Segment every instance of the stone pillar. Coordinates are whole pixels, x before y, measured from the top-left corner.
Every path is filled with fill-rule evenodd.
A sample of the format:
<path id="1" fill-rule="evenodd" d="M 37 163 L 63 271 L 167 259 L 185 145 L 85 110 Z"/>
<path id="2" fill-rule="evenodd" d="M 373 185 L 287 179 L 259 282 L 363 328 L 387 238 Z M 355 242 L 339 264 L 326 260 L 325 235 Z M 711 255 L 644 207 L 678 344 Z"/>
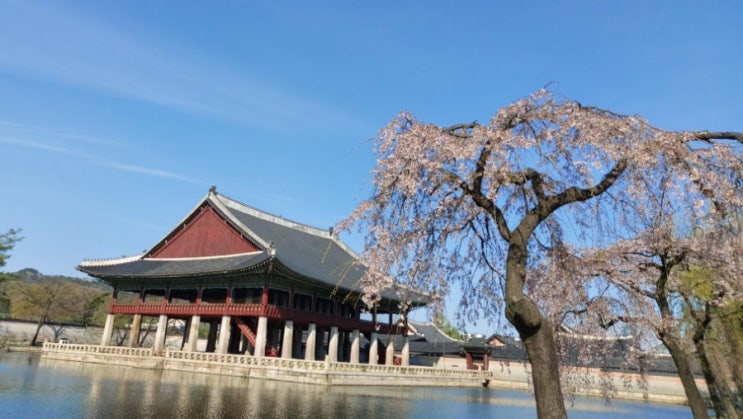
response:
<path id="1" fill-rule="evenodd" d="M 219 339 L 216 351 L 216 353 L 223 354 L 228 353 L 228 347 L 230 339 L 231 333 L 231 316 L 223 316 L 221 322 L 219 332 Z"/>
<path id="2" fill-rule="evenodd" d="M 115 316 L 114 314 L 108 314 L 106 320 L 102 336 L 101 346 L 109 346 L 110 344 L 111 338 L 113 331 Z"/>
<path id="3" fill-rule="evenodd" d="M 180 346 L 180 350 L 183 351 L 186 347 L 187 342 L 188 342 L 191 319 L 189 318 L 184 321 L 184 323 L 182 337 Z"/>
<path id="4" fill-rule="evenodd" d="M 300 327 L 294 328 L 294 332 L 292 350 L 292 358 L 299 359 L 303 359 L 302 348 L 302 339 L 303 333 L 301 325 Z"/>
<path id="5" fill-rule="evenodd" d="M 348 362 L 350 358 L 350 332 L 341 332 L 340 335 L 341 347 L 340 345 L 341 350 L 339 352 L 339 361 Z"/>
<path id="6" fill-rule="evenodd" d="M 385 360 L 385 365 L 393 365 L 394 363 L 394 341 L 390 340 L 387 345 L 386 349 Z"/>
<path id="7" fill-rule="evenodd" d="M 265 356 L 266 345 L 267 339 L 267 317 L 261 315 L 258 320 L 256 342 L 253 355 L 262 357 Z"/>
<path id="8" fill-rule="evenodd" d="M 130 327 L 129 344 L 128 346 L 133 348 L 139 346 L 139 340 L 141 328 L 142 314 L 133 314 L 132 322 Z"/>
<path id="9" fill-rule="evenodd" d="M 317 329 L 317 334 L 315 354 L 315 359 L 324 360 L 326 356 L 325 335 L 325 331 L 322 327 Z"/>
<path id="10" fill-rule="evenodd" d="M 330 331 L 330 335 L 328 347 L 328 358 L 329 362 L 338 362 L 338 348 L 339 334 L 337 326 L 333 326 Z"/>
<path id="11" fill-rule="evenodd" d="M 209 321 L 209 330 L 206 348 L 206 352 L 215 352 L 216 348 L 217 334 L 217 321 Z"/>
<path id="12" fill-rule="evenodd" d="M 281 351 L 281 358 L 290 359 L 292 358 L 293 336 L 293 321 L 286 319 L 282 338 Z"/>
<path id="13" fill-rule="evenodd" d="M 311 361 L 315 361 L 316 337 L 316 324 L 311 322 L 308 326 L 308 333 L 306 342 L 305 353 L 305 360 Z"/>
<path id="14" fill-rule="evenodd" d="M 404 338 L 404 342 L 403 347 L 401 353 L 401 365 L 404 366 L 409 366 L 409 339 L 407 336 Z"/>
<path id="15" fill-rule="evenodd" d="M 197 349 L 197 345 L 199 337 L 200 315 L 193 315 L 190 323 L 189 332 L 188 342 L 186 347 L 186 351 L 191 352 L 195 352 Z"/>
<path id="16" fill-rule="evenodd" d="M 352 333 L 351 349 L 350 358 L 350 363 L 357 364 L 359 363 L 360 341 L 360 333 L 358 329 L 354 329 Z"/>
<path id="17" fill-rule="evenodd" d="M 371 332 L 370 343 L 368 359 L 370 365 L 378 365 L 378 334 L 375 332 Z"/>
<path id="18" fill-rule="evenodd" d="M 156 356 L 165 349 L 165 340 L 167 328 L 167 315 L 162 314 L 159 317 L 155 340 L 153 344 L 153 351 Z"/>

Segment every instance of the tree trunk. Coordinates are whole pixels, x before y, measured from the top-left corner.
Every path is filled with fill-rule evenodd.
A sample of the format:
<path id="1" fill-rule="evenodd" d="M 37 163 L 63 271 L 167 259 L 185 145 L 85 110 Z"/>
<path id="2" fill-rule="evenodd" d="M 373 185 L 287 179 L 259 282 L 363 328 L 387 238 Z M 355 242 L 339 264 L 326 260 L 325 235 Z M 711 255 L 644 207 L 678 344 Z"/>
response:
<path id="1" fill-rule="evenodd" d="M 43 314 L 39 319 L 35 332 L 30 342 L 30 346 L 35 346 L 40 332 L 41 327 L 45 324 L 46 316 L 46 314 Z"/>
<path id="2" fill-rule="evenodd" d="M 721 367 L 714 358 L 714 353 L 708 350 L 704 342 L 700 340 L 695 342 L 697 353 L 705 380 L 710 393 L 710 397 L 714 411 L 718 417 L 735 419 L 739 417 L 738 413 L 736 410 L 730 389 Z"/>
<path id="3" fill-rule="evenodd" d="M 728 342 L 730 342 L 730 347 L 729 364 L 731 365 L 733 382 L 735 383 L 737 396 L 743 404 L 743 342 L 740 338 L 740 334 L 743 329 L 743 324 L 737 322 L 739 320 L 732 320 L 728 318 L 722 318 L 724 333 Z"/>
<path id="4" fill-rule="evenodd" d="M 527 251 L 525 241 L 517 239 L 510 243 L 506 265 L 506 316 L 516 329 L 525 345 L 531 368 L 538 417 L 541 419 L 548 418 L 562 419 L 567 417 L 560 381 L 558 364 L 554 339 L 551 328 L 539 309 L 523 292 L 526 275 L 526 269 Z"/>
<path id="5" fill-rule="evenodd" d="M 519 330 L 520 335 L 525 345 L 532 370 L 532 377 L 537 408 L 538 418 L 567 418 L 560 381 L 558 361 L 557 359 L 553 334 L 547 322 L 543 319 L 542 326 L 530 335 L 526 335 Z"/>
<path id="6" fill-rule="evenodd" d="M 708 419 L 709 417 L 705 401 L 700 392 L 697 386 L 692 372 L 690 368 L 689 359 L 678 341 L 673 337 L 662 333 L 659 337 L 669 352 L 677 368 L 679 377 L 683 386 L 690 407 L 694 418 L 698 419 L 703 418 Z"/>

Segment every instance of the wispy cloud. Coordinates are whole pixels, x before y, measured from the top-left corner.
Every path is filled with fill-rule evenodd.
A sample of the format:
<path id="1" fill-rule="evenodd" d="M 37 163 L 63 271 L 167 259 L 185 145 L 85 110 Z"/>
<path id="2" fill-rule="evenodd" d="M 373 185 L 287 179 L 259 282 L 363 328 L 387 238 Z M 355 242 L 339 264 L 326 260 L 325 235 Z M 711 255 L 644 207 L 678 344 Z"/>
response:
<path id="1" fill-rule="evenodd" d="M 340 108 L 296 95 L 261 81 L 233 72 L 226 66 L 221 66 L 211 57 L 203 57 L 195 51 L 184 51 L 161 39 L 140 40 L 96 20 L 55 5 L 32 2 L 2 2 L 0 18 L 0 67 L 19 74 L 78 86 L 114 95 L 143 101 L 197 115 L 233 121 L 275 132 L 294 134 L 322 134 L 331 131 L 345 130 L 368 133 L 372 128 L 360 118 Z"/>
<path id="2" fill-rule="evenodd" d="M 71 149 L 54 145 L 47 144 L 34 141 L 9 137 L 0 137 L 0 142 L 21 146 L 23 147 L 52 152 L 54 153 L 75 156 L 87 159 L 91 159 L 91 156 L 81 152 Z"/>
<path id="3" fill-rule="evenodd" d="M 129 172 L 149 176 L 170 179 L 204 186 L 205 183 L 194 179 L 184 175 L 164 170 L 117 162 L 67 147 L 49 144 L 33 140 L 15 138 L 4 136 L 0 136 L 0 143 L 10 144 L 26 148 L 30 148 L 62 155 L 70 156 L 87 162 L 87 163 L 105 167 L 116 170 Z"/>
<path id="4" fill-rule="evenodd" d="M 99 163 L 107 167 L 114 169 L 131 172 L 157 177 L 170 179 L 192 183 L 198 185 L 206 185 L 206 183 L 198 181 L 189 177 L 168 171 L 157 169 L 148 168 L 140 166 L 119 163 L 110 161 L 100 160 Z"/>
<path id="5" fill-rule="evenodd" d="M 102 138 L 76 134 L 72 133 L 56 128 L 44 127 L 18 123 L 5 120 L 0 120 L 0 131 L 6 131 L 39 134 L 49 137 L 56 137 L 86 143 L 104 145 L 123 146 L 124 144 L 118 141 Z"/>

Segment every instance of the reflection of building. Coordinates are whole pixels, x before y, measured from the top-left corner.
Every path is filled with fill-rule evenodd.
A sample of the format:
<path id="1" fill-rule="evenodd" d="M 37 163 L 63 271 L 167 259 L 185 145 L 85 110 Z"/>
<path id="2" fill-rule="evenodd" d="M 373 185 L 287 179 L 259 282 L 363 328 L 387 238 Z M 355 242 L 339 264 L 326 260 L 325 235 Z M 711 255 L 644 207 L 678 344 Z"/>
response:
<path id="1" fill-rule="evenodd" d="M 153 247 L 140 256 L 102 261 L 83 261 L 78 269 L 114 287 L 114 297 L 104 331 L 102 345 L 110 344 L 115 315 L 132 315 L 130 346 L 137 346 L 143 315 L 157 318 L 157 331 L 153 345 L 154 353 L 160 354 L 164 349 L 168 319 L 180 319 L 186 322 L 182 346 L 187 351 L 196 351 L 200 326 L 208 325 L 206 352 L 219 353 L 250 353 L 254 355 L 312 360 L 347 361 L 355 364 L 366 358 L 371 363 L 391 363 L 393 347 L 384 348 L 380 341 L 381 336 L 404 332 L 404 328 L 394 327 L 401 295 L 405 295 L 409 308 L 425 305 L 424 295 L 390 290 L 379 296 L 379 302 L 371 312 L 362 313 L 365 307 L 360 298 L 358 282 L 366 269 L 356 255 L 330 231 L 317 229 L 267 214 L 219 194 L 212 188 L 207 195 L 175 228 Z M 361 334 L 371 342 L 363 354 L 361 346 Z M 407 365 L 407 347 L 401 347 L 403 355 L 402 365 Z M 124 301 L 124 292 L 134 293 L 133 301 Z"/>

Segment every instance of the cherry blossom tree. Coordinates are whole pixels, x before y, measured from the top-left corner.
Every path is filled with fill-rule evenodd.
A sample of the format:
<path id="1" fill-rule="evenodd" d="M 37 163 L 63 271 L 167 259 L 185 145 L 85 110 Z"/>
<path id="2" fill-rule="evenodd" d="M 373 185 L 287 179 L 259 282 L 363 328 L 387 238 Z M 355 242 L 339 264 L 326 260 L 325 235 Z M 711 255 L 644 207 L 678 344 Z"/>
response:
<path id="1" fill-rule="evenodd" d="M 695 381 L 692 366 L 695 360 L 700 363 L 713 406 L 719 417 L 737 417 L 733 396 L 719 361 L 711 356 L 709 343 L 706 339 L 719 308 L 741 300 L 743 293 L 739 278 L 742 271 L 740 251 L 743 247 L 738 232 L 720 229 L 707 233 L 696 233 L 683 237 L 674 225 L 660 223 L 650 226 L 630 239 L 621 239 L 605 249 L 588 249 L 576 254 L 555 256 L 542 274 L 532 275 L 528 280 L 530 291 L 546 305 L 551 318 L 575 316 L 584 321 L 580 324 L 595 335 L 601 335 L 601 329 L 608 329 L 619 324 L 627 325 L 638 336 L 658 338 L 667 349 L 675 364 L 694 416 L 698 418 L 708 417 L 705 401 Z M 689 282 L 689 271 L 699 263 L 716 274 L 705 278 L 703 296 L 697 291 L 695 297 Z M 573 290 L 555 297 L 544 279 L 549 276 L 557 276 L 563 279 L 570 278 Z"/>
<path id="2" fill-rule="evenodd" d="M 622 115 L 558 97 L 550 91 L 541 90 L 499 110 L 486 125 L 475 122 L 445 127 L 419 122 L 407 111 L 400 114 L 376 137 L 377 166 L 373 169 L 374 189 L 370 198 L 362 203 L 340 227 L 359 230 L 365 237 L 364 255 L 369 267 L 361 284 L 371 307 L 382 289 L 404 284 L 398 289 L 412 289 L 444 294 L 457 284 L 462 289 L 462 312 L 493 318 L 504 312 L 524 343 L 530 361 L 538 415 L 542 417 L 566 417 L 560 380 L 553 322 L 546 314 L 546 306 L 527 288 L 527 275 L 542 263 L 550 250 L 575 242 L 606 248 L 624 234 L 623 226 L 637 216 L 636 206 L 627 211 L 628 203 L 637 202 L 646 186 L 657 182 L 672 167 L 674 193 L 698 211 L 722 211 L 722 205 L 742 205 L 741 158 L 734 144 L 743 143 L 743 134 L 731 132 L 677 132 L 658 129 L 639 116 Z M 556 291 L 573 287 L 568 278 L 544 278 Z"/>
<path id="3" fill-rule="evenodd" d="M 633 202 L 624 203 L 624 212 L 635 215 L 626 219 L 613 244 L 603 248 L 578 249 L 562 245 L 551 248 L 539 269 L 530 270 L 526 288 L 545 306 L 549 317 L 560 323 L 581 321 L 580 325 L 594 335 L 601 335 L 603 330 L 618 324 L 627 327 L 637 336 L 643 336 L 635 343 L 657 339 L 666 347 L 674 362 L 695 417 L 708 417 L 704 398 L 694 379 L 691 366 L 697 361 L 701 367 L 712 404 L 719 417 L 737 417 L 733 392 L 725 371 L 734 367 L 723 362 L 709 337 L 718 322 L 723 307 L 738 307 L 743 298 L 743 259 L 739 220 L 735 215 L 741 208 L 726 202 L 711 200 L 710 211 L 702 211 L 698 203 L 681 199 L 683 175 L 670 173 L 675 169 L 668 164 L 654 171 L 660 180 L 646 186 Z M 557 277 L 571 284 L 567 291 L 555 293 L 548 279 Z M 700 275 L 700 267 L 704 267 L 705 275 Z M 593 353 L 591 349 L 582 348 L 589 354 Z"/>

